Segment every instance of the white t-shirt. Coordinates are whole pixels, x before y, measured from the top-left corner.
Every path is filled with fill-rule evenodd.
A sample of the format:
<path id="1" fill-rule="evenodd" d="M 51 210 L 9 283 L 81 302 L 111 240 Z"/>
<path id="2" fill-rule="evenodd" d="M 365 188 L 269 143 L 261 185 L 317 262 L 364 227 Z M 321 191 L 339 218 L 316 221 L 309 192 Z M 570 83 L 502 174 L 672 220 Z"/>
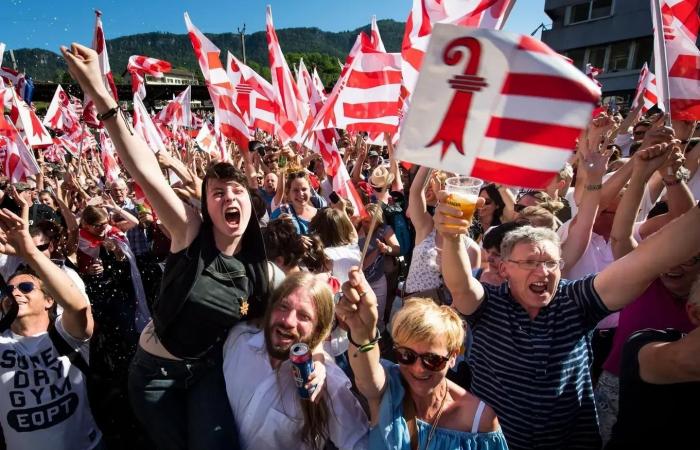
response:
<path id="1" fill-rule="evenodd" d="M 224 346 L 224 361 L 223 366 L 227 394 L 239 432 L 241 449 L 293 449 L 306 450 L 308 446 L 302 443 L 300 434 L 303 424 L 303 416 L 290 361 L 283 362 L 278 369 L 273 369 L 265 347 L 264 332 L 246 323 L 240 323 L 231 330 Z M 341 450 L 352 449 L 366 449 L 368 445 L 368 424 L 367 417 L 350 389 L 352 384 L 345 374 L 330 358 L 326 357 L 325 398 L 329 409 L 328 428 L 330 440 Z"/>
<path id="2" fill-rule="evenodd" d="M 8 450 L 26 449 L 31 450 L 91 450 L 101 441 L 101 434 L 90 411 L 83 373 L 55 349 L 47 332 L 34 336 L 20 336 L 7 329 L 0 337 L 0 420 Z M 89 361 L 89 340 L 82 341 L 74 338 L 67 333 L 62 324 L 61 315 L 54 322 L 58 332 L 73 348 L 78 348 L 85 361 Z"/>

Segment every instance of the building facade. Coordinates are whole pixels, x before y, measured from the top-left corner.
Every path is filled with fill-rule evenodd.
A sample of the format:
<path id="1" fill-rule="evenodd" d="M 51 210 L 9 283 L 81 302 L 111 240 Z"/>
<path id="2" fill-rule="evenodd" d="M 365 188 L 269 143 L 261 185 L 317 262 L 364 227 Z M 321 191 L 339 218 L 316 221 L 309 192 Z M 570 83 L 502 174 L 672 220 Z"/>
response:
<path id="1" fill-rule="evenodd" d="M 583 71 L 588 63 L 604 70 L 597 78 L 602 84 L 604 103 L 610 96 L 615 96 L 618 100 L 629 104 L 636 88 L 641 67 L 646 62 L 653 71 L 653 36 L 650 4 L 649 0 L 545 0 L 545 12 L 552 20 L 552 28 L 542 32 L 542 40 L 558 52 L 572 59 L 574 64 Z"/>
<path id="2" fill-rule="evenodd" d="M 199 85 L 199 81 L 193 73 L 185 70 L 177 69 L 173 69 L 169 72 L 165 73 L 163 77 L 159 78 L 153 77 L 149 75 L 145 75 L 146 84 L 151 85 Z"/>

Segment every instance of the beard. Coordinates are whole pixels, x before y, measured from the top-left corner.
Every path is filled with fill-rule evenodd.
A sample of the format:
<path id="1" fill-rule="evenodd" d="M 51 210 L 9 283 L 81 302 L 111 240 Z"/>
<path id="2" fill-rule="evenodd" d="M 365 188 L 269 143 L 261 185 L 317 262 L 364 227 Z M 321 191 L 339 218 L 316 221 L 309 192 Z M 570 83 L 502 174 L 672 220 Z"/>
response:
<path id="1" fill-rule="evenodd" d="M 267 351 L 270 356 L 275 359 L 284 361 L 289 358 L 289 353 L 291 346 L 298 342 L 302 342 L 302 339 L 298 338 L 293 340 L 293 342 L 288 345 L 275 345 L 272 340 L 272 334 L 274 331 L 275 327 L 268 325 L 264 331 L 265 342 Z"/>

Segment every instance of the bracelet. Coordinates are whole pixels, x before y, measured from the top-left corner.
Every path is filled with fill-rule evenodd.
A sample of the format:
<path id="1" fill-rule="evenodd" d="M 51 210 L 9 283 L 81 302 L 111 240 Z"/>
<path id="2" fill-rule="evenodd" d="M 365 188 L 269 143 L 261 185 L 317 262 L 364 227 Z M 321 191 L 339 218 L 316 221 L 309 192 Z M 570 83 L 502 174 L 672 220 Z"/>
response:
<path id="1" fill-rule="evenodd" d="M 105 120 L 115 116 L 120 108 L 118 107 L 120 106 L 116 106 L 103 113 L 98 113 L 96 116 L 99 121 L 105 121 Z"/>
<path id="2" fill-rule="evenodd" d="M 370 340 L 370 342 L 361 345 L 353 341 L 352 337 L 350 332 L 347 333 L 348 339 L 351 344 L 357 348 L 359 353 L 365 353 L 371 351 L 379 341 L 381 337 L 381 333 L 377 327 L 375 330 L 375 335 L 374 339 Z M 355 353 L 356 357 L 358 353 Z"/>
<path id="3" fill-rule="evenodd" d="M 585 189 L 588 191 L 594 191 L 601 190 L 603 186 L 602 183 L 598 183 L 600 184 L 593 184 L 585 185 Z"/>
<path id="4" fill-rule="evenodd" d="M 683 180 L 682 179 L 678 179 L 676 178 L 671 181 L 668 181 L 664 178 L 662 178 L 662 181 L 664 185 L 668 187 L 680 184 Z"/>

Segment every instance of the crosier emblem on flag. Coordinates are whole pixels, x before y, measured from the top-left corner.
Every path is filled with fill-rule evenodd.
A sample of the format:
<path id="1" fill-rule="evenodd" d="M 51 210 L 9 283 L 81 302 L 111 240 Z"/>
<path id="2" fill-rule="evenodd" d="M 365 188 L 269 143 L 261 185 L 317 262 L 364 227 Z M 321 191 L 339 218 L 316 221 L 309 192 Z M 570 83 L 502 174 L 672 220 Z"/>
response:
<path id="1" fill-rule="evenodd" d="M 459 153 L 464 155 L 462 141 L 471 105 L 473 93 L 480 91 L 488 85 L 482 77 L 476 76 L 481 56 L 481 45 L 477 39 L 469 37 L 455 39 L 449 43 L 443 54 L 443 63 L 453 66 L 461 62 L 463 53 L 456 50 L 460 47 L 465 47 L 470 50 L 469 58 L 462 75 L 457 75 L 449 80 L 450 87 L 457 91 L 451 101 L 440 128 L 428 146 L 434 145 L 438 143 L 442 144 L 441 160 L 443 159 L 450 145 L 454 145 Z"/>
<path id="2" fill-rule="evenodd" d="M 543 188 L 561 168 L 572 153 L 577 139 L 589 121 L 591 112 L 600 97 L 600 91 L 590 79 L 544 44 L 534 38 L 495 31 L 438 24 L 434 29 L 398 146 L 397 159 L 510 185 L 537 188 Z"/>

